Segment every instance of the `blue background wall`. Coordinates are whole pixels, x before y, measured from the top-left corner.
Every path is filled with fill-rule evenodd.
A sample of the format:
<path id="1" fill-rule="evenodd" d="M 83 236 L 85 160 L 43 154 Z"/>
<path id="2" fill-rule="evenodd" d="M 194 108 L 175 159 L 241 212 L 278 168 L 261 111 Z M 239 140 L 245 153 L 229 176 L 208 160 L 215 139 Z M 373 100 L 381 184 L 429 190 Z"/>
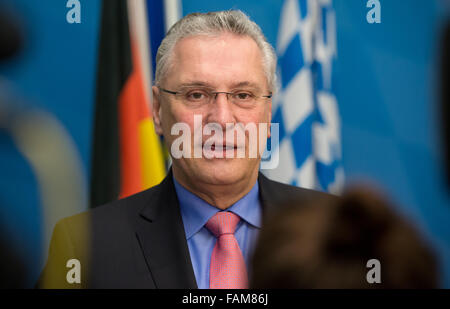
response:
<path id="1" fill-rule="evenodd" d="M 348 183 L 364 180 L 372 182 L 387 192 L 398 205 L 400 211 L 415 221 L 436 248 L 444 266 L 444 285 L 450 288 L 450 197 L 443 181 L 436 91 L 438 40 L 442 23 L 450 11 L 444 0 L 424 1 L 382 1 L 382 24 L 371 25 L 366 22 L 366 0 L 334 0 L 337 22 L 338 58 L 336 70 L 338 83 L 337 93 L 342 123 L 343 164 Z M 100 4 L 99 0 L 82 1 L 82 25 L 68 24 L 65 19 L 67 9 L 64 0 L 33 1 L 29 0 L 13 0 L 14 5 L 23 17 L 29 35 L 26 49 L 22 56 L 6 66 L 0 66 L 0 74 L 15 83 L 16 89 L 30 104 L 47 110 L 60 120 L 75 141 L 88 178 L 90 156 Z M 30 282 L 34 281 L 42 264 L 40 242 L 40 204 L 35 181 L 28 167 L 13 150 L 6 152 L 0 149 L 0 171 L 9 177 L 0 177 L 0 197 L 3 204 L 15 206 L 1 211 L 7 214 L 11 228 L 18 231 L 14 236 L 30 266 Z M 183 2 L 183 13 L 237 8 L 244 11 L 259 24 L 272 44 L 276 42 L 282 0 L 235 1 L 187 0 Z M 10 141 L 2 139 L 2 146 L 12 146 Z"/>

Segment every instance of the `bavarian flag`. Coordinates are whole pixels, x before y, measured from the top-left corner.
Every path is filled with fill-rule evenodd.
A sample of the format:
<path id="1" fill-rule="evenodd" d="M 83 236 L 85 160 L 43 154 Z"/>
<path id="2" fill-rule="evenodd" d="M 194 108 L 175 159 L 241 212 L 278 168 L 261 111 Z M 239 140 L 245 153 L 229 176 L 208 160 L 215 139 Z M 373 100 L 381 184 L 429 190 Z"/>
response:
<path id="1" fill-rule="evenodd" d="M 90 203 L 92 208 L 113 200 L 131 195 L 158 184 L 165 176 L 166 172 L 164 156 L 160 139 L 155 132 L 152 120 L 150 99 L 151 95 L 151 62 L 150 58 L 147 13 L 145 0 L 103 0 L 98 66 L 94 132 L 93 137 L 91 169 L 91 182 Z"/>

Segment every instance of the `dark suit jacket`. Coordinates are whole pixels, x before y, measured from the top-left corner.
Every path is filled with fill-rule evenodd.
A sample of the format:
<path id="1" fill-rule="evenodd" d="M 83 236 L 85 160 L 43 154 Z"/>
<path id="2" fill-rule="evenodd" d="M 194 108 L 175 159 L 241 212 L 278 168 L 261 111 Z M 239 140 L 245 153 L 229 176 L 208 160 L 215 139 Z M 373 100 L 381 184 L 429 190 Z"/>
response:
<path id="1" fill-rule="evenodd" d="M 197 288 L 178 203 L 171 172 L 161 183 L 154 187 L 124 199 L 119 200 L 72 217 L 66 218 L 56 224 L 51 241 L 47 263 L 38 282 L 37 287 L 54 288 Z M 301 205 L 317 198 L 328 198 L 328 194 L 287 185 L 270 180 L 260 173 L 258 178 L 260 198 L 263 209 L 263 220 L 280 205 L 292 200 Z M 71 269 L 65 265 L 69 259 L 78 259 L 81 265 L 81 284 L 69 284 L 66 279 L 67 272 Z"/>

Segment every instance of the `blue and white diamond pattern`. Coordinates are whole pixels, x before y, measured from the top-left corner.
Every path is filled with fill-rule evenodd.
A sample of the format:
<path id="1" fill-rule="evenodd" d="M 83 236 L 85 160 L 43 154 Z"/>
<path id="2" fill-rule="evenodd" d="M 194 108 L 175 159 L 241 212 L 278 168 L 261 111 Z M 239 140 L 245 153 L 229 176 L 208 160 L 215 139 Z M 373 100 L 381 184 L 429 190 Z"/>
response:
<path id="1" fill-rule="evenodd" d="M 272 154 L 277 156 L 278 164 L 276 168 L 263 171 L 270 177 L 275 180 L 303 187 L 339 193 L 343 185 L 344 177 L 341 162 L 340 123 L 337 102 L 333 91 L 332 74 L 333 63 L 336 58 L 336 44 L 335 17 L 331 0 L 285 0 L 282 11 L 277 46 L 279 91 L 273 99 L 273 116 L 272 123 L 279 123 L 279 145 L 272 145 Z"/>

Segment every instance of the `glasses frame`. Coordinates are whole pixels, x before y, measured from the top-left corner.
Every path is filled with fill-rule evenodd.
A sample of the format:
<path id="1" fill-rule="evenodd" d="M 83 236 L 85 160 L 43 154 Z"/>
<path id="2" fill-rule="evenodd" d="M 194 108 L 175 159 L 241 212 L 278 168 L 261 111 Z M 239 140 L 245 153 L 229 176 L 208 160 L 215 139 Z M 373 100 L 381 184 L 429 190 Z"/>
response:
<path id="1" fill-rule="evenodd" d="M 224 92 L 222 91 L 218 92 L 214 91 L 216 92 L 208 92 L 211 93 L 213 96 L 214 94 L 214 100 L 216 100 L 218 94 L 222 93 L 226 94 L 228 100 L 229 97 L 228 96 L 231 95 L 235 94 L 236 93 L 228 92 Z M 182 94 L 181 92 L 173 91 L 163 88 L 158 86 L 159 89 L 164 92 L 174 95 L 178 95 Z M 270 91 L 269 95 L 261 96 L 255 96 L 255 98 L 272 98 L 273 95 Z"/>

